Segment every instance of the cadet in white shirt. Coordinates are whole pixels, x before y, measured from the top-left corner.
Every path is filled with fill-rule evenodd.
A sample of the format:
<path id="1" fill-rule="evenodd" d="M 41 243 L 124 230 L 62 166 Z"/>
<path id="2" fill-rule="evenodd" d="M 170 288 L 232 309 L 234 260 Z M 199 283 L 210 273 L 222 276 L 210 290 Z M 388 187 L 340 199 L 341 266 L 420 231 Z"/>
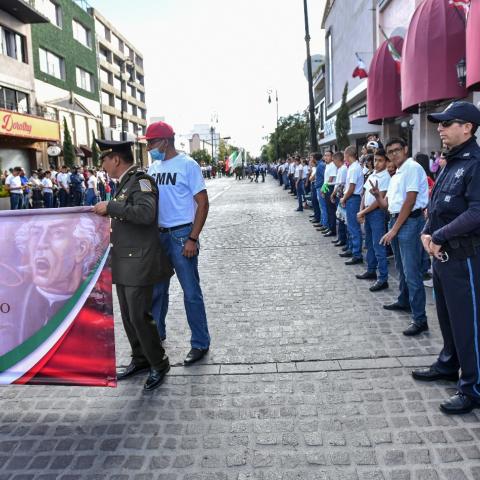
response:
<path id="1" fill-rule="evenodd" d="M 422 267 L 423 249 L 420 238 L 425 222 L 423 211 L 428 203 L 428 184 L 426 174 L 422 166 L 409 157 L 407 143 L 402 138 L 392 138 L 386 145 L 386 152 L 389 158 L 393 160 L 398 169 L 391 179 L 385 198 L 382 198 L 377 183 L 371 190 L 381 208 L 388 209 L 390 216 L 389 230 L 380 241 L 384 244 L 391 244 L 394 254 L 396 268 L 399 274 L 400 284 L 400 291 L 397 301 L 392 304 L 384 305 L 384 309 L 391 310 L 412 311 L 412 323 L 403 333 L 408 336 L 416 335 L 428 329 L 425 307 L 426 296 L 423 281 L 423 271 Z"/>
<path id="2" fill-rule="evenodd" d="M 345 149 L 344 154 L 345 160 L 349 165 L 347 173 L 347 178 L 344 196 L 341 200 L 341 205 L 346 209 L 348 233 L 349 233 L 352 250 L 341 254 L 342 257 L 353 257 L 348 261 L 344 263 L 347 265 L 363 264 L 362 249 L 362 234 L 361 227 L 357 219 L 357 215 L 360 209 L 361 195 L 363 191 L 364 179 L 362 168 L 359 163 L 357 157 L 357 152 L 355 146 L 350 146 Z"/>
<path id="3" fill-rule="evenodd" d="M 10 195 L 10 206 L 12 210 L 22 209 L 23 205 L 23 192 L 20 175 L 22 170 L 21 167 L 14 167 L 11 174 L 7 176 L 5 181 L 5 185 Z"/>
<path id="4" fill-rule="evenodd" d="M 65 165 L 61 167 L 61 172 L 57 174 L 56 178 L 57 184 L 59 188 L 58 195 L 60 207 L 67 207 L 69 203 L 70 185 L 70 173 Z"/>
<path id="5" fill-rule="evenodd" d="M 386 233 L 385 220 L 385 211 L 380 208 L 375 198 L 370 192 L 372 185 L 377 185 L 381 195 L 385 197 L 391 178 L 386 168 L 387 160 L 383 150 L 377 149 L 375 155 L 369 154 L 366 160 L 367 162 L 374 159 L 375 170 L 368 178 L 364 185 L 364 195 L 362 199 L 361 209 L 357 216 L 360 223 L 365 223 L 365 241 L 367 249 L 366 259 L 367 263 L 367 271 L 360 275 L 355 276 L 359 279 L 371 279 L 377 281 L 368 289 L 373 292 L 383 290 L 388 288 L 388 264 L 385 244 L 384 245 L 379 242 Z"/>
<path id="6" fill-rule="evenodd" d="M 337 172 L 335 180 L 335 186 L 330 198 L 326 200 L 334 204 L 336 208 L 336 215 L 338 219 L 338 239 L 332 243 L 337 247 L 345 247 L 347 250 L 347 233 L 346 218 L 344 214 L 345 211 L 343 207 L 338 208 L 341 199 L 344 193 L 348 170 L 346 165 L 345 165 L 343 152 L 336 152 L 333 156 L 333 161 L 337 168 Z"/>
<path id="7" fill-rule="evenodd" d="M 324 176 L 324 187 L 323 189 L 325 197 L 327 211 L 328 225 L 329 230 L 324 233 L 324 237 L 333 237 L 337 235 L 336 216 L 336 204 L 334 204 L 330 201 L 333 191 L 335 187 L 335 183 L 337 172 L 337 168 L 333 159 L 335 155 L 331 155 L 329 162 L 327 159 L 326 164 Z"/>

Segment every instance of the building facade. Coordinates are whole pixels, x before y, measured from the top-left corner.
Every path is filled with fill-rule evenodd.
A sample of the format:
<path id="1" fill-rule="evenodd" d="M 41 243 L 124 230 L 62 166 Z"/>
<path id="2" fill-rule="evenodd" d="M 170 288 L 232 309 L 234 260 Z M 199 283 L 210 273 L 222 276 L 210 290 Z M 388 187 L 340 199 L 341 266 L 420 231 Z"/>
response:
<path id="1" fill-rule="evenodd" d="M 147 122 L 147 115 L 145 99 L 144 67 L 142 54 L 104 17 L 95 8 L 90 8 L 89 13 L 94 18 L 99 62 L 100 96 L 102 111 L 102 123 L 107 138 L 118 140 L 122 139 L 122 130 L 124 134 L 124 138 L 128 140 L 136 140 L 136 136 L 145 134 Z"/>
<path id="2" fill-rule="evenodd" d="M 347 102 L 350 114 L 351 128 L 349 135 L 352 143 L 359 145 L 365 142 L 368 133 L 375 133 L 380 130 L 377 126 L 368 124 L 367 115 L 367 79 L 352 78 L 352 73 L 357 65 L 357 54 L 368 67 L 377 45 L 376 20 L 375 13 L 378 0 L 356 0 L 355 2 L 338 0 L 327 0 L 325 7 L 322 24 L 325 34 L 325 65 L 324 78 L 319 75 L 318 81 L 324 81 L 325 98 L 324 105 L 325 116 L 323 136 L 319 143 L 321 149 L 331 148 L 336 149 L 336 136 L 335 129 L 336 115 L 341 105 L 342 96 L 345 85 L 348 84 Z"/>
<path id="3" fill-rule="evenodd" d="M 101 116 L 94 20 L 81 6 L 71 0 L 32 0 L 34 7 L 49 19 L 49 23 L 32 26 L 32 42 L 37 106 L 43 111 L 45 116 L 59 121 L 61 128 L 61 141 L 64 137 L 64 121 L 68 125 L 77 155 L 77 163 L 89 164 L 91 160 L 91 146 L 94 136 L 98 137 L 100 133 Z M 50 158 L 50 163 L 59 165 L 61 158 Z"/>
<path id="4" fill-rule="evenodd" d="M 34 68 L 34 49 L 32 45 L 31 25 L 48 24 L 48 19 L 22 0 L 9 0 L 0 4 L 0 168 L 2 172 L 16 166 L 20 166 L 24 168 L 27 174 L 39 167 L 48 167 L 47 152 L 48 142 L 57 142 L 61 139 L 58 122 L 45 119 L 36 107 Z"/>

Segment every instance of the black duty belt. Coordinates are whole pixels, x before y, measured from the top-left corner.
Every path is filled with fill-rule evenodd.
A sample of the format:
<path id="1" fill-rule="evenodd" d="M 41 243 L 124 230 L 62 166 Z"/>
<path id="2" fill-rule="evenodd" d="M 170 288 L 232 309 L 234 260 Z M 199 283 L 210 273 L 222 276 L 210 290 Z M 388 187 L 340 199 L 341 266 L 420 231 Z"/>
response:
<path id="1" fill-rule="evenodd" d="M 415 209 L 417 210 L 413 210 L 409 215 L 408 218 L 417 218 L 421 216 L 423 210 L 421 209 Z M 400 213 L 393 213 L 395 214 L 390 214 L 390 218 L 393 219 L 399 218 L 398 217 Z"/>
<path id="2" fill-rule="evenodd" d="M 189 223 L 185 224 L 179 225 L 172 227 L 158 227 L 158 230 L 162 233 L 168 233 L 177 230 L 187 227 L 189 227 L 193 224 L 192 223 Z"/>
<path id="3" fill-rule="evenodd" d="M 468 258 L 473 257 L 480 254 L 480 236 L 469 236 L 467 237 L 458 237 L 450 240 L 443 246 L 443 250 L 446 251 L 451 259 L 460 260 L 464 260 Z"/>

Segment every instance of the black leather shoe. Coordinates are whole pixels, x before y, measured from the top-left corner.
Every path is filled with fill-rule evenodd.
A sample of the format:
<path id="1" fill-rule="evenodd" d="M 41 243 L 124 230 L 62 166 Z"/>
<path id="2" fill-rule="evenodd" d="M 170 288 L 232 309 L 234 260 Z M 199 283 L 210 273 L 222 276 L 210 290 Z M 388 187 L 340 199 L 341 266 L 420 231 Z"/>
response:
<path id="1" fill-rule="evenodd" d="M 349 249 L 347 245 L 345 244 L 342 249 L 343 252 L 345 252 L 349 251 Z"/>
<path id="2" fill-rule="evenodd" d="M 324 233 L 324 237 L 335 237 L 336 235 L 336 234 L 330 231 L 328 232 L 325 234 Z"/>
<path id="3" fill-rule="evenodd" d="M 450 414 L 462 414 L 471 412 L 474 408 L 480 408 L 480 403 L 468 396 L 460 392 L 456 392 L 456 394 L 451 397 L 440 405 L 440 409 L 445 413 Z"/>
<path id="4" fill-rule="evenodd" d="M 167 365 L 163 370 L 150 369 L 150 373 L 144 385 L 144 391 L 151 391 L 153 390 L 162 384 L 164 379 L 166 375 L 170 369 L 170 365 Z"/>
<path id="5" fill-rule="evenodd" d="M 126 368 L 121 371 L 117 373 L 117 380 L 120 381 L 136 375 L 138 374 L 147 372 L 150 368 L 148 365 L 138 366 L 131 362 Z"/>
<path id="6" fill-rule="evenodd" d="M 338 247 L 342 247 L 346 246 L 346 243 L 342 242 L 338 242 L 333 246 Z"/>
<path id="7" fill-rule="evenodd" d="M 326 233 L 330 230 L 329 229 L 328 227 L 323 227 L 319 230 L 323 232 L 321 233 Z"/>
<path id="8" fill-rule="evenodd" d="M 429 329 L 428 324 L 426 323 L 422 325 L 418 325 L 418 324 L 412 322 L 409 327 L 405 330 L 403 331 L 403 335 L 408 336 L 414 336 L 419 334 L 424 331 L 428 331 Z"/>
<path id="9" fill-rule="evenodd" d="M 458 377 L 458 372 L 450 374 L 446 374 L 439 371 L 438 372 L 437 368 L 433 365 L 428 368 L 420 369 L 413 370 L 411 374 L 414 379 L 427 382 L 440 380 L 453 381 L 458 381 L 459 375 Z"/>
<path id="10" fill-rule="evenodd" d="M 363 258 L 359 257 L 352 257 L 350 260 L 345 262 L 345 265 L 353 265 L 362 264 L 363 262 Z"/>
<path id="11" fill-rule="evenodd" d="M 362 279 L 375 280 L 377 279 L 377 275 L 376 272 L 367 271 L 362 274 L 357 274 L 356 277 L 358 279 Z"/>
<path id="12" fill-rule="evenodd" d="M 202 349 L 192 348 L 188 354 L 184 361 L 184 365 L 187 366 L 192 364 L 200 360 L 206 355 L 209 350 L 208 348 L 206 349 Z"/>
<path id="13" fill-rule="evenodd" d="M 409 312 L 411 311 L 410 306 L 404 306 L 398 303 L 399 302 L 393 302 L 395 303 L 384 305 L 383 304 L 383 308 L 386 310 L 393 311 L 402 311 Z"/>
<path id="14" fill-rule="evenodd" d="M 380 281 L 376 281 L 369 289 L 369 291 L 374 292 L 375 292 L 387 289 L 389 288 L 389 285 L 387 281 L 382 282 Z"/>
<path id="15" fill-rule="evenodd" d="M 348 258 L 353 257 L 353 255 L 351 251 L 347 250 L 345 251 L 343 251 L 345 252 L 338 255 L 343 258 Z"/>

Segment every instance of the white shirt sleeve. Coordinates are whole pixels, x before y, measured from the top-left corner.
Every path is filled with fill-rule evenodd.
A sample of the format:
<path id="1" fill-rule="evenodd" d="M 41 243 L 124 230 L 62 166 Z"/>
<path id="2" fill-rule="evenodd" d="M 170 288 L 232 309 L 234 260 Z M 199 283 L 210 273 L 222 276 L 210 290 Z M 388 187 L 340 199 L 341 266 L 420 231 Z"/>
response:
<path id="1" fill-rule="evenodd" d="M 206 189 L 205 181 L 200 167 L 195 161 L 191 161 L 193 162 L 189 162 L 187 169 L 187 179 L 188 185 L 193 196 Z"/>
<path id="2" fill-rule="evenodd" d="M 421 172 L 420 168 L 414 168 L 410 167 L 405 174 L 406 177 L 405 182 L 405 192 L 420 192 Z"/>

